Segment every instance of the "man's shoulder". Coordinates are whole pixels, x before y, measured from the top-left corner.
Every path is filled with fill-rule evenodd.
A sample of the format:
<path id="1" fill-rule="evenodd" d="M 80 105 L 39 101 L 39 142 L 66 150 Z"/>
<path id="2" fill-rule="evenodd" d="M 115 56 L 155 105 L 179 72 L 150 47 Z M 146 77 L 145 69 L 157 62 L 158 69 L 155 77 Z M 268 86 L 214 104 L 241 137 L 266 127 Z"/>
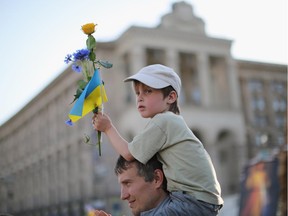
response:
<path id="1" fill-rule="evenodd" d="M 188 201 L 187 199 L 188 195 L 180 194 L 174 194 L 170 193 L 157 207 L 148 211 L 141 213 L 141 216 L 189 216 L 191 212 L 190 205 L 191 204 L 190 197 Z"/>
<path id="2" fill-rule="evenodd" d="M 158 206 L 154 208 L 147 211 L 141 213 L 141 216 L 166 216 L 171 214 L 167 214 L 167 209 L 169 205 L 169 204 L 171 201 L 171 197 L 169 196 L 167 196 Z"/>

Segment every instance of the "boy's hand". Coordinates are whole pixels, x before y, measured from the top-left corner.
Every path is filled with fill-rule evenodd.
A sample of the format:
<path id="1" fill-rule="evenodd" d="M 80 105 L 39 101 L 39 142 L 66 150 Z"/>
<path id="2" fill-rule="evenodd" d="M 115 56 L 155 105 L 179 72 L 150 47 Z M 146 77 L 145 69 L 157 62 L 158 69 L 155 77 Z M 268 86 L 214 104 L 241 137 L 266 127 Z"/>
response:
<path id="1" fill-rule="evenodd" d="M 105 114 L 100 112 L 95 114 L 94 115 L 92 119 L 92 123 L 95 130 L 100 131 L 105 133 L 106 131 L 112 127 L 112 124 L 110 118 Z"/>

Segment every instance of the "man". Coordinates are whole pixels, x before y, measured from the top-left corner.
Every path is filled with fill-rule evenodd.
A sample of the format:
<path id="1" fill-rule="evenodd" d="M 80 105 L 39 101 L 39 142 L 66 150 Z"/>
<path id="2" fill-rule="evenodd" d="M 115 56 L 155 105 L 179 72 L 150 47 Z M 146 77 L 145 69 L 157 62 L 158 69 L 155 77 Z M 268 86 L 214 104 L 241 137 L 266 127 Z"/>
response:
<path id="1" fill-rule="evenodd" d="M 118 181 L 121 186 L 121 200 L 127 200 L 134 216 L 178 216 L 201 215 L 206 216 L 211 215 L 215 211 L 212 206 L 203 206 L 203 204 L 187 194 L 180 194 L 177 192 L 168 193 L 166 189 L 167 183 L 162 168 L 162 164 L 158 161 L 156 156 L 150 159 L 145 165 L 136 160 L 131 161 L 127 161 L 120 155 L 116 164 L 114 171 L 118 177 Z M 97 210 L 93 213 L 97 216 L 111 216 L 111 215 L 100 210 Z M 199 209 L 205 212 L 204 214 L 198 212 Z"/>
<path id="2" fill-rule="evenodd" d="M 163 173 L 162 168 L 162 164 L 154 157 L 145 165 L 144 165 L 136 160 L 128 162 L 121 155 L 118 159 L 114 170 L 116 175 L 118 176 L 118 180 L 121 186 L 121 200 L 127 200 L 132 212 L 134 216 L 147 215 L 145 212 L 152 209 L 156 208 L 163 200 L 169 196 L 166 190 L 166 179 Z M 110 215 L 103 211 L 95 210 L 95 216 L 106 216 Z"/>
<path id="3" fill-rule="evenodd" d="M 166 189 L 166 180 L 163 173 L 162 169 L 162 165 L 155 157 L 151 160 L 145 165 L 135 160 L 131 162 L 126 161 L 121 155 L 118 160 L 115 168 L 115 172 L 118 177 L 118 181 L 121 187 L 121 200 L 127 200 L 132 211 L 133 215 L 138 216 L 142 212 L 152 209 L 156 208 L 168 195 Z"/>

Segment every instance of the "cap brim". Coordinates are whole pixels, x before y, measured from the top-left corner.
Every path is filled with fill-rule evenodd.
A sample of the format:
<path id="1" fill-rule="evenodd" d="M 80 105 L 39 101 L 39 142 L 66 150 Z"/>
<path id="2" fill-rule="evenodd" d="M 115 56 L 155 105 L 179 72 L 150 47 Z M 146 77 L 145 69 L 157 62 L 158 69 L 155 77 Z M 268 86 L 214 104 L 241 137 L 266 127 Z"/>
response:
<path id="1" fill-rule="evenodd" d="M 125 79 L 124 78 L 124 82 L 127 82 L 136 80 L 150 87 L 157 89 L 160 89 L 169 86 L 170 84 L 164 81 L 160 80 L 152 80 L 151 77 L 144 74 L 136 74 L 134 75 L 129 77 Z"/>

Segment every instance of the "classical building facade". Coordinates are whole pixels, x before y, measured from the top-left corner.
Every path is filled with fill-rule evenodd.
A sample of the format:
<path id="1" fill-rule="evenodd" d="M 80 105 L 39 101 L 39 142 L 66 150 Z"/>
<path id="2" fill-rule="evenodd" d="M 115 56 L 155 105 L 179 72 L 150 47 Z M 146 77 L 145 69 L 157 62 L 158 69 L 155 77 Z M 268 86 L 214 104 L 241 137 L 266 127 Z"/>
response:
<path id="1" fill-rule="evenodd" d="M 182 80 L 182 90 L 180 100 L 181 113 L 191 129 L 202 142 L 209 153 L 214 164 L 224 196 L 239 193 L 241 170 L 248 160 L 257 153 L 257 145 L 268 145 L 272 148 L 286 144 L 287 104 L 287 66 L 236 60 L 231 54 L 232 40 L 208 37 L 205 32 L 205 23 L 194 15 L 192 6 L 184 2 L 174 3 L 172 12 L 163 16 L 158 27 L 152 28 L 132 26 L 114 41 L 97 44 L 97 58 L 113 61 L 113 68 L 101 71 L 109 100 L 105 105 L 105 111 L 110 115 L 123 137 L 130 140 L 145 126 L 146 120 L 141 119 L 135 107 L 134 97 L 131 85 L 123 83 L 123 79 L 135 73 L 145 65 L 159 63 L 175 68 Z M 98 156 L 98 149 L 95 145 L 96 141 L 96 134 L 91 125 L 91 115 L 84 117 L 72 127 L 64 125 L 79 77 L 69 67 L 19 112 L 0 127 L 0 212 L 7 212 L 17 215 L 42 216 L 55 215 L 82 216 L 87 208 L 92 206 L 106 209 L 114 215 L 129 215 L 129 208 L 119 198 L 119 186 L 113 170 L 117 155 L 103 135 L 102 156 Z M 87 134 L 93 138 L 90 144 L 84 143 L 83 138 Z"/>
<path id="2" fill-rule="evenodd" d="M 253 157 L 261 152 L 260 157 L 271 155 L 275 149 L 280 149 L 287 144 L 287 66 L 283 65 L 277 65 L 244 61 L 238 61 L 237 65 L 241 90 L 243 111 L 245 116 L 248 153 L 249 158 Z"/>

